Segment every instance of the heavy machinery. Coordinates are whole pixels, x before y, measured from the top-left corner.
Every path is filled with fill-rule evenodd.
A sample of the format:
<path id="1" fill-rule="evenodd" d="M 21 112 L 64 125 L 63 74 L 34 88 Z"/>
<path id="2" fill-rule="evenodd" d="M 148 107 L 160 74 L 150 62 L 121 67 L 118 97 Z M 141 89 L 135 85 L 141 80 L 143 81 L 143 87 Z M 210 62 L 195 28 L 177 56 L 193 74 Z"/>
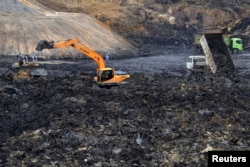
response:
<path id="1" fill-rule="evenodd" d="M 235 67 L 229 50 L 224 40 L 221 30 L 217 29 L 209 29 L 211 30 L 206 30 L 204 31 L 204 35 L 201 37 L 200 42 L 201 45 L 206 58 L 206 61 L 212 72 L 214 73 L 229 74 L 229 75 L 235 71 Z"/>
<path id="2" fill-rule="evenodd" d="M 223 35 L 223 37 L 224 41 L 230 50 L 233 54 L 237 54 L 241 51 L 243 51 L 243 43 L 241 38 L 230 36 L 232 35 Z"/>
<path id="3" fill-rule="evenodd" d="M 210 70 L 213 74 L 218 73 L 224 75 L 230 75 L 234 73 L 235 69 L 235 67 L 230 53 L 231 53 L 227 45 L 226 45 L 224 37 L 220 29 L 209 29 L 204 31 L 203 35 L 199 38 L 199 44 L 201 47 L 204 54 L 205 55 L 193 56 L 189 56 L 187 63 L 187 69 L 190 69 L 195 71 L 197 69 L 210 69 Z"/>
<path id="4" fill-rule="evenodd" d="M 15 62 L 12 64 L 12 67 L 15 68 L 30 67 L 28 66 L 33 67 L 39 66 L 39 64 L 37 62 L 37 58 L 33 57 L 29 57 L 24 55 L 17 55 Z"/>
<path id="5" fill-rule="evenodd" d="M 37 61 L 37 56 L 22 55 L 18 55 L 14 58 L 16 59 L 12 65 L 12 68 L 15 69 L 19 70 L 17 74 L 18 74 L 22 73 L 24 76 L 24 73 L 26 77 L 31 76 L 47 76 L 47 72 L 45 68 L 41 66 L 40 65 Z"/>
<path id="6" fill-rule="evenodd" d="M 94 77 L 94 81 L 100 86 L 108 86 L 117 85 L 123 83 L 126 79 L 130 78 L 130 75 L 126 73 L 122 72 L 116 72 L 113 68 L 107 67 L 106 68 L 105 62 L 103 56 L 98 53 L 92 49 L 81 43 L 80 43 L 78 39 L 74 38 L 75 39 L 70 39 L 61 41 L 57 43 L 53 41 L 41 40 L 38 44 L 36 48 L 37 51 L 41 51 L 44 49 L 57 49 L 71 46 L 72 47 L 73 47 L 82 53 L 96 62 L 97 66 L 96 76 Z"/>
<path id="7" fill-rule="evenodd" d="M 241 38 L 232 36 L 233 35 L 223 35 L 223 39 L 226 45 L 233 54 L 237 54 L 241 51 L 243 51 L 243 43 Z M 195 34 L 194 35 L 194 40 L 193 44 L 197 49 L 200 52 L 202 52 L 202 49 L 200 44 L 200 40 L 202 36 L 203 35 Z"/>

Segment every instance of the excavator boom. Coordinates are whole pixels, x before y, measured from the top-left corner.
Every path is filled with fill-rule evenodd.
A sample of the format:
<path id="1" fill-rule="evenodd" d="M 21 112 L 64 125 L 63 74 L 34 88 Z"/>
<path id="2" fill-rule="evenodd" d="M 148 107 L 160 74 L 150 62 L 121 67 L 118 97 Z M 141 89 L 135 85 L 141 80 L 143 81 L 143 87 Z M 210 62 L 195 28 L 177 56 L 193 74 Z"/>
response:
<path id="1" fill-rule="evenodd" d="M 57 49 L 71 46 L 72 47 L 73 47 L 82 53 L 96 62 L 97 66 L 97 75 L 94 79 L 98 84 L 103 86 L 108 85 L 115 85 L 119 84 L 125 80 L 129 78 L 130 78 L 129 74 L 120 74 L 116 72 L 115 71 L 113 68 L 109 68 L 105 66 L 105 62 L 102 56 L 98 53 L 92 49 L 81 43 L 80 43 L 78 39 L 74 38 L 75 39 L 70 39 L 58 42 L 59 43 L 55 43 L 54 41 L 41 40 L 38 44 L 36 48 L 37 51 L 41 51 L 44 49 Z"/>
<path id="2" fill-rule="evenodd" d="M 104 68 L 105 68 L 105 63 L 102 56 L 100 55 L 92 49 L 81 43 L 80 43 L 78 39 L 67 39 L 69 40 L 62 41 L 55 44 L 54 41 L 49 42 L 45 40 L 40 41 L 37 47 L 36 46 L 36 50 L 41 51 L 44 49 L 51 49 L 55 48 L 57 49 L 66 47 L 71 46 L 78 50 L 90 58 L 92 58 L 97 64 L 99 69 Z"/>

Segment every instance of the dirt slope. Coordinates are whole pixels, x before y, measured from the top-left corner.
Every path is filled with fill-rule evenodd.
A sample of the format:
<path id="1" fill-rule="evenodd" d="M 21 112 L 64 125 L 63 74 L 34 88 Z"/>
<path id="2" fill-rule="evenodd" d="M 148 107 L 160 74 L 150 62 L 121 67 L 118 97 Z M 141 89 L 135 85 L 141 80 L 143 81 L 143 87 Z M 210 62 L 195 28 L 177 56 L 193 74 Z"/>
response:
<path id="1" fill-rule="evenodd" d="M 137 50 L 124 39 L 115 33 L 101 25 L 91 17 L 84 14 L 71 14 L 55 12 L 46 8 L 31 0 L 28 1 L 24 0 L 17 1 L 11 0 L 9 1 L 2 1 L 0 17 L 0 32 L 1 47 L 0 54 L 3 55 L 29 54 L 35 51 L 35 47 L 39 41 L 44 39 L 57 41 L 72 38 L 77 38 L 87 45 L 104 54 L 109 52 L 114 55 L 121 55 L 130 57 L 136 55 Z M 71 49 L 64 49 L 63 51 L 55 52 L 45 52 L 44 55 L 60 55 L 69 56 L 71 52 L 74 57 L 80 54 Z M 39 52 L 38 55 L 42 55 Z"/>

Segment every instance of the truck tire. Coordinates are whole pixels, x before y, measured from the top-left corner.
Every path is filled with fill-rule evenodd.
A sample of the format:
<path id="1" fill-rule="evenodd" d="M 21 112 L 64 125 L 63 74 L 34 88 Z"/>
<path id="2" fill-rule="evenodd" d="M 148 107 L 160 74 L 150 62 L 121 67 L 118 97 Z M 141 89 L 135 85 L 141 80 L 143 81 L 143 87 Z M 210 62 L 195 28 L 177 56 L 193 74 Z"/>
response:
<path id="1" fill-rule="evenodd" d="M 232 52 L 232 54 L 238 54 L 239 52 L 239 50 L 237 49 L 233 49 Z"/>

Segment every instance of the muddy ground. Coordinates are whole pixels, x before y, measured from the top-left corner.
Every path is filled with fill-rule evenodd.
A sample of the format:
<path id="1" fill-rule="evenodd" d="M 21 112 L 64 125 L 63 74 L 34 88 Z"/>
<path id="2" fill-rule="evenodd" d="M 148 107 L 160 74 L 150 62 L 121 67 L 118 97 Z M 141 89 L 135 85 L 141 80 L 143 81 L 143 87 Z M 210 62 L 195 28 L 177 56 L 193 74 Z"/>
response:
<path id="1" fill-rule="evenodd" d="M 246 150 L 250 148 L 249 136 L 250 132 L 249 121 L 250 100 L 249 73 L 247 60 L 250 54 L 241 54 L 233 59 L 237 66 L 236 77 L 228 77 L 212 75 L 204 75 L 200 73 L 195 75 L 185 70 L 185 54 L 169 54 L 159 58 L 152 57 L 122 60 L 111 60 L 108 65 L 127 71 L 131 74 L 130 83 L 107 89 L 100 88 L 91 81 L 91 76 L 95 70 L 91 60 L 73 61 L 55 61 L 51 64 L 45 63 L 50 75 L 45 78 L 32 78 L 28 80 L 13 80 L 10 73 L 1 73 L 0 86 L 0 111 L 0 166 L 52 166 L 60 166 L 64 167 L 73 166 L 115 167 L 148 166 L 181 167 L 186 166 L 190 167 L 207 166 L 207 150 Z"/>

